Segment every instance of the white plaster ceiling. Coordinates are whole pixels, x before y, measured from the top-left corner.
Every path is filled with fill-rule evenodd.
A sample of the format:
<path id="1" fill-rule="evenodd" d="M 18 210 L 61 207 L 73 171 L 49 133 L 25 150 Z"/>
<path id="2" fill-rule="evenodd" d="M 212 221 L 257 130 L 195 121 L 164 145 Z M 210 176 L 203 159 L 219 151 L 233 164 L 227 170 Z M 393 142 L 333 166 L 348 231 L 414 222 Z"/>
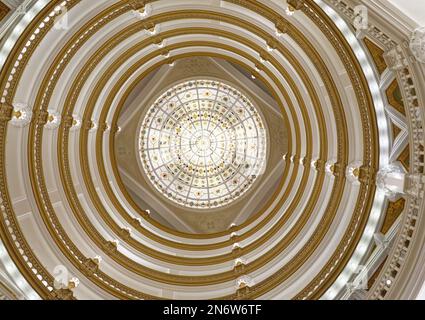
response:
<path id="1" fill-rule="evenodd" d="M 414 21 L 421 26 L 425 26 L 425 1 L 421 0 L 388 0 L 388 1 L 408 17 Z"/>

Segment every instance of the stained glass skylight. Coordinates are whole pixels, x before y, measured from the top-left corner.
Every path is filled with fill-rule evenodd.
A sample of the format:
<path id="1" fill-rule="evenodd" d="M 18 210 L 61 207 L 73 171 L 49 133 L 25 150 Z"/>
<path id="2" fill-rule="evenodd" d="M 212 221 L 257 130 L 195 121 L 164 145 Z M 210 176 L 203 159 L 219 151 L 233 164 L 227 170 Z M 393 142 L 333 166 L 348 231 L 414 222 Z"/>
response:
<path id="1" fill-rule="evenodd" d="M 161 95 L 149 109 L 142 123 L 139 139 L 139 152 L 144 171 L 148 179 L 162 195 L 180 205 L 196 209 L 212 209 L 227 205 L 244 195 L 263 172 L 266 165 L 267 137 L 263 122 L 256 108 L 248 98 L 231 86 L 214 80 L 192 80 L 176 85 Z"/>

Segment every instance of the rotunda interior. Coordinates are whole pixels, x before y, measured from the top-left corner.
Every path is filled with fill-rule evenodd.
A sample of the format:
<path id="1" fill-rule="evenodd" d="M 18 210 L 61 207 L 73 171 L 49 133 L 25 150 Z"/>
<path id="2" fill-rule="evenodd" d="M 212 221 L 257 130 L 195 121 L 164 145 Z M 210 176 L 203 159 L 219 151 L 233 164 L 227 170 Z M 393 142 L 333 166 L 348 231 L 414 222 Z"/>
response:
<path id="1" fill-rule="evenodd" d="M 0 300 L 368 300 L 425 299 L 425 213 L 425 2 L 418 0 L 88 0 L 0 0 Z"/>

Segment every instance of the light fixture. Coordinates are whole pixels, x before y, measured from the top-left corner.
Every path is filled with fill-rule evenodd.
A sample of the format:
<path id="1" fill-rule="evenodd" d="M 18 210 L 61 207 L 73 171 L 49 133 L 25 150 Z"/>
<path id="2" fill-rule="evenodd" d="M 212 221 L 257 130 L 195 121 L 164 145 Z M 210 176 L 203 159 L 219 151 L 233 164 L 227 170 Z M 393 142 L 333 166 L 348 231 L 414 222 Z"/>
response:
<path id="1" fill-rule="evenodd" d="M 81 281 L 77 278 L 75 277 L 71 279 L 70 279 L 68 283 L 68 289 L 72 290 L 73 289 L 77 288 L 79 286 L 80 282 Z"/>
<path id="2" fill-rule="evenodd" d="M 45 126 L 45 128 L 50 130 L 57 129 L 59 126 L 61 122 L 61 116 L 60 114 L 53 111 L 48 111 L 48 117 L 47 122 Z"/>
<path id="3" fill-rule="evenodd" d="M 289 4 L 285 11 L 285 13 L 289 16 L 293 16 L 295 12 L 295 8 L 294 8 L 291 6 Z"/>
<path id="4" fill-rule="evenodd" d="M 102 263 L 102 258 L 101 256 L 97 256 L 93 258 L 93 261 L 96 263 L 94 264 L 100 265 L 101 261 Z"/>
<path id="5" fill-rule="evenodd" d="M 77 115 L 73 115 L 72 118 L 72 123 L 71 130 L 74 131 L 75 131 L 81 128 L 82 122 L 81 118 Z"/>
<path id="6" fill-rule="evenodd" d="M 184 81 L 163 93 L 152 105 L 142 123 L 139 139 L 139 153 L 144 172 L 149 180 L 163 196 L 181 206 L 199 209 L 211 209 L 225 206 L 244 195 L 252 186 L 265 167 L 267 142 L 266 130 L 260 115 L 249 99 L 236 89 L 217 80 L 200 80 Z"/>

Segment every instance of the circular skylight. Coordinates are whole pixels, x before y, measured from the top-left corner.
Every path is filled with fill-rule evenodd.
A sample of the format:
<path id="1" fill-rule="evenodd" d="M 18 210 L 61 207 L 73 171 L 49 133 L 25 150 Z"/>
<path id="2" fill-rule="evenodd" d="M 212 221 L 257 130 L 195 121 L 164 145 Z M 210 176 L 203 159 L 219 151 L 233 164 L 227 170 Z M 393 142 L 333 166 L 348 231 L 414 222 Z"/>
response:
<path id="1" fill-rule="evenodd" d="M 217 208 L 231 203 L 246 193 L 264 170 L 266 161 L 267 138 L 263 122 L 254 105 L 236 89 L 226 84 L 211 80 L 193 80 L 176 85 L 161 95 L 149 109 L 142 123 L 139 140 L 139 150 L 143 168 L 149 180 L 161 194 L 180 205 L 197 209 L 208 209 Z"/>

